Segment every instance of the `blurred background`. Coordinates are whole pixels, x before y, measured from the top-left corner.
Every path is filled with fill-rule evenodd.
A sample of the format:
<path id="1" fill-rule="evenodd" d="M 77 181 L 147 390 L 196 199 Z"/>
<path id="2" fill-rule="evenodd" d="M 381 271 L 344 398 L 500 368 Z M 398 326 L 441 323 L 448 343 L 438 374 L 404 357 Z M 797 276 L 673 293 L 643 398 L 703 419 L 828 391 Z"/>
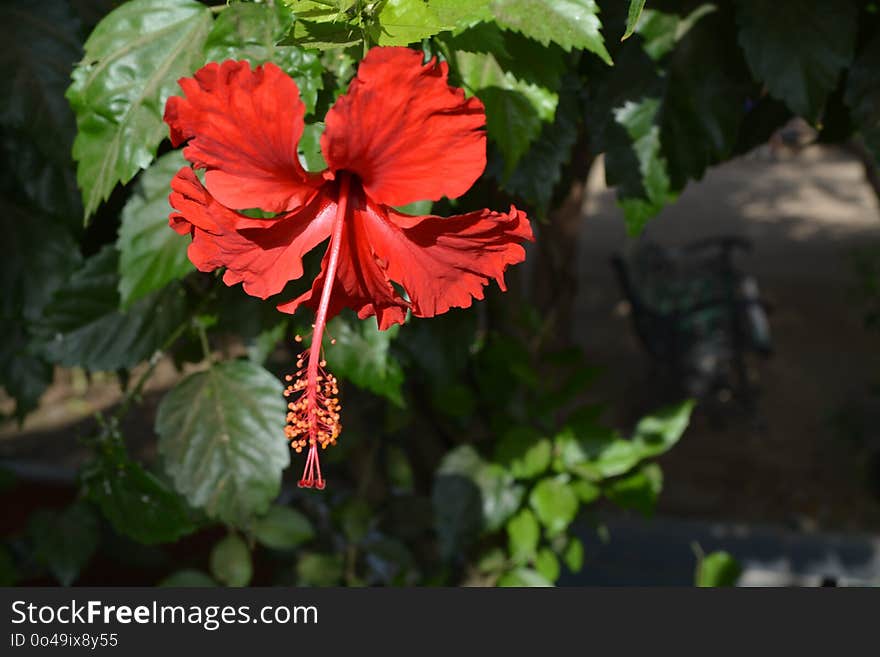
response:
<path id="1" fill-rule="evenodd" d="M 11 248 L 2 267 L 4 332 L 0 354 L 0 498 L 0 583 L 120 585 L 639 585 L 874 586 L 880 583 L 880 176 L 875 155 L 880 53 L 875 2 L 808 3 L 760 17 L 755 3 L 634 2 L 635 18 L 624 3 L 582 3 L 602 21 L 611 69 L 592 40 L 564 49 L 523 29 L 506 3 L 452 29 L 438 10 L 424 37 L 399 36 L 384 3 L 334 3 L 328 15 L 317 4 L 60 1 L 4 5 L 4 42 L 16 44 L 2 59 L 3 223 Z M 320 493 L 296 488 L 302 459 L 285 455 L 279 378 L 292 369 L 297 347 L 291 336 L 309 329 L 306 313 L 289 318 L 186 262 L 185 239 L 166 229 L 168 181 L 182 162 L 167 142 L 153 137 L 151 167 L 112 179 L 100 203 L 87 198 L 87 226 L 70 149 L 103 108 L 81 85 L 121 60 L 82 43 L 102 19 L 107 30 L 123 30 L 111 11 L 143 11 L 172 6 L 207 22 L 184 76 L 206 61 L 228 58 L 283 61 L 302 89 L 315 88 L 306 119 L 317 136 L 322 115 L 345 88 L 366 45 L 414 44 L 451 62 L 451 81 L 484 98 L 490 118 L 488 174 L 464 198 L 409 210 L 447 215 L 478 207 L 527 206 L 537 231 L 525 263 L 508 271 L 509 293 L 487 288 L 487 300 L 384 333 L 348 314 L 334 320 L 326 360 L 341 380 L 344 430 L 339 446 L 326 452 L 328 489 Z M 532 129 L 509 105 L 492 105 L 500 85 L 516 77 L 556 93 L 555 114 Z M 756 52 L 809 68 L 792 42 L 811 37 L 832 74 L 804 82 L 811 100 L 803 112 L 789 83 L 797 68 L 769 72 Z M 248 428 L 231 438 L 245 450 L 278 441 L 256 474 L 210 441 L 218 421 L 214 405 Z M 317 44 L 295 30 L 310 24 L 359 26 L 358 43 Z M 714 43 L 724 62 L 703 79 L 699 44 Z M 244 400 L 204 383 L 210 373 L 242 384 Z M 808 31 L 813 17 L 831 13 L 831 45 Z M 552 83 L 514 62 L 560 62 Z M 650 111 L 644 132 L 620 111 L 635 104 Z M 490 58 L 503 77 L 480 83 L 472 72 Z M 629 65 L 651 67 L 651 83 L 634 82 Z M 505 141 L 518 129 L 533 134 L 523 150 Z M 170 72 L 155 105 L 177 91 Z M 510 123 L 500 134 L 490 119 L 503 113 Z M 308 164 L 310 155 L 309 128 L 299 155 Z M 150 30 L 128 24 L 129 42 Z M 168 56 L 165 43 L 139 60 Z M 212 497 L 225 473 L 236 482 Z M 754 46 L 755 23 L 768 28 Z M 531 99 L 524 86 L 504 90 Z M 241 410 L 250 395 L 259 412 Z"/>

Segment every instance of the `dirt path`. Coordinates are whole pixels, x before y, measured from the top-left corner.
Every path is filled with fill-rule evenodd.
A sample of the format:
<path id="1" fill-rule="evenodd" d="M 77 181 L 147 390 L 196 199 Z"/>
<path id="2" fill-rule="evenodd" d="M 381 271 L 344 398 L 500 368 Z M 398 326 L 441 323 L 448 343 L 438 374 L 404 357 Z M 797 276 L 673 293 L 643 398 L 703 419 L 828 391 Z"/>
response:
<path id="1" fill-rule="evenodd" d="M 770 319 L 776 354 L 759 368 L 762 393 L 759 409 L 763 428 L 758 430 L 752 422 L 734 421 L 719 429 L 699 415 L 680 446 L 663 460 L 667 485 L 661 500 L 661 511 L 671 514 L 785 523 L 803 527 L 880 529 L 880 494 L 871 492 L 866 477 L 865 451 L 835 428 L 835 414 L 858 426 L 865 424 L 863 414 L 843 409 L 870 401 L 869 387 L 880 380 L 880 334 L 866 330 L 849 253 L 857 247 L 880 243 L 880 211 L 858 164 L 841 151 L 815 146 L 779 159 L 760 152 L 713 169 L 648 226 L 646 237 L 662 244 L 678 244 L 704 237 L 739 234 L 754 241 L 754 252 L 740 260 L 745 270 L 757 276 L 762 292 L 776 307 Z M 580 291 L 576 304 L 575 335 L 592 360 L 608 369 L 600 394 L 618 405 L 618 421 L 630 421 L 656 404 L 656 386 L 649 374 L 649 367 L 620 303 L 622 298 L 608 259 L 627 244 L 622 219 L 612 192 L 604 187 L 601 166 L 591 174 L 591 191 L 581 236 Z"/>

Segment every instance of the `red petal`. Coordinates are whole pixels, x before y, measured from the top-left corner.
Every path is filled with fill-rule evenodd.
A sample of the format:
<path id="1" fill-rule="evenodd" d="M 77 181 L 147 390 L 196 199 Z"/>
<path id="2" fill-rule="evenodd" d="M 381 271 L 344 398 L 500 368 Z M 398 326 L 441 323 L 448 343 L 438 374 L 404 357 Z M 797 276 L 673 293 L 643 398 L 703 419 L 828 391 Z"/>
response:
<path id="1" fill-rule="evenodd" d="M 434 216 L 416 217 L 402 214 L 389 208 L 377 208 L 371 204 L 369 208 L 370 221 L 366 222 L 366 234 L 376 255 L 384 261 L 383 268 L 388 277 L 402 285 L 410 298 L 413 315 L 421 317 L 431 317 L 445 312 L 453 307 L 469 307 L 474 299 L 483 299 L 483 288 L 493 278 L 504 291 L 504 272 L 507 267 L 525 260 L 524 240 L 534 240 L 527 215 L 511 206 L 509 214 L 483 210 L 446 218 Z"/>
<path id="2" fill-rule="evenodd" d="M 384 330 L 395 324 L 403 324 L 410 304 L 397 293 L 380 267 L 371 250 L 365 223 L 370 220 L 363 211 L 352 211 L 347 218 L 343 230 L 336 276 L 328 310 L 328 319 L 336 315 L 343 308 L 352 308 L 361 320 L 375 315 L 380 330 Z M 278 306 L 278 310 L 293 314 L 302 303 L 317 310 L 325 278 L 328 253 L 322 263 L 322 271 L 315 280 L 310 290 L 291 301 Z"/>
<path id="3" fill-rule="evenodd" d="M 347 93 L 338 99 L 326 116 L 326 129 L 321 141 L 323 154 L 332 171 L 345 170 L 358 174 L 368 195 L 378 203 L 397 206 L 420 200 L 438 200 L 444 196 L 455 198 L 467 191 L 484 170 L 486 161 L 485 112 L 482 103 L 475 97 L 466 100 L 463 90 L 447 86 L 447 64 L 422 63 L 422 53 L 404 48 L 372 48 L 361 63 Z"/>
<path id="4" fill-rule="evenodd" d="M 220 267 L 226 267 L 223 281 L 230 286 L 240 282 L 247 293 L 264 299 L 281 291 L 287 282 L 303 275 L 302 256 L 329 236 L 335 214 L 335 202 L 320 193 L 298 210 L 280 215 L 272 219 L 253 219 L 227 208 L 212 197 L 189 167 L 180 170 L 172 181 L 172 193 L 169 198 L 170 204 L 177 212 L 170 215 L 171 227 L 180 232 L 186 232 L 185 227 L 192 231 L 193 239 L 188 251 L 189 258 L 200 271 L 211 271 Z"/>
<path id="5" fill-rule="evenodd" d="M 248 62 L 227 61 L 222 64 L 211 63 L 196 72 L 194 78 L 182 78 L 179 83 L 186 97 L 170 97 L 166 105 L 164 120 L 168 123 L 173 146 L 190 139 L 183 154 L 197 168 L 207 168 L 206 185 L 214 197 L 226 206 L 236 208 L 260 208 L 272 212 L 291 210 L 305 203 L 314 193 L 319 180 L 306 174 L 298 160 L 297 145 L 302 133 L 305 108 L 294 81 L 274 64 L 266 63 L 252 71 Z"/>

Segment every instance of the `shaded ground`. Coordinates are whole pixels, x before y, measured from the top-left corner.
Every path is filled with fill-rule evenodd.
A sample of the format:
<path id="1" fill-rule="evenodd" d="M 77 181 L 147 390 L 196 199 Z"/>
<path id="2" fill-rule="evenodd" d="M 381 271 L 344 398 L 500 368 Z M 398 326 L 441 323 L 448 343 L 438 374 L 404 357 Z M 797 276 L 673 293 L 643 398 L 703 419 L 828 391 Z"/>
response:
<path id="1" fill-rule="evenodd" d="M 584 569 L 576 574 L 565 573 L 559 585 L 670 586 L 688 586 L 694 583 L 698 551 L 706 554 L 718 550 L 725 550 L 736 559 L 742 570 L 738 585 L 746 586 L 876 586 L 880 575 L 880 539 L 875 535 L 791 531 L 777 526 L 686 520 L 662 516 L 649 520 L 612 514 L 602 518 L 611 540 L 603 541 L 588 527 L 577 527 L 584 543 L 587 556 Z"/>
<path id="2" fill-rule="evenodd" d="M 662 462 L 666 477 L 660 513 L 743 521 L 783 523 L 800 528 L 880 529 L 880 497 L 871 488 L 867 451 L 860 442 L 875 440 L 872 426 L 859 440 L 839 429 L 841 421 L 860 428 L 870 420 L 852 407 L 871 402 L 869 387 L 880 379 L 880 334 L 865 329 L 850 253 L 854 248 L 880 243 L 880 213 L 858 163 L 840 151 L 814 146 L 783 157 L 760 151 L 710 171 L 703 181 L 693 184 L 647 228 L 646 238 L 668 245 L 719 235 L 740 235 L 754 240 L 754 252 L 740 260 L 744 269 L 757 276 L 762 292 L 776 308 L 770 318 L 776 354 L 757 368 L 761 390 L 757 418 L 751 419 L 732 414 L 721 427 L 699 414 L 683 440 Z M 657 404 L 657 384 L 632 328 L 608 259 L 627 244 L 622 218 L 599 165 L 591 174 L 591 191 L 580 242 L 580 293 L 576 303 L 576 336 L 593 361 L 608 369 L 600 391 L 605 399 L 618 401 L 620 422 L 631 421 Z"/>

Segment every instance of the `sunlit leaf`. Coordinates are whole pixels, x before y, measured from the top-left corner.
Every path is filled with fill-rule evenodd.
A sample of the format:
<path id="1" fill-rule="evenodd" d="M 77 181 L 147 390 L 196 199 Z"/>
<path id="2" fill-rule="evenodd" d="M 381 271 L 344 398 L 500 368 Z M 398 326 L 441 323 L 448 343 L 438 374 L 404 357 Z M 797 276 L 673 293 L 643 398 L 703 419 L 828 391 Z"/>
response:
<path id="1" fill-rule="evenodd" d="M 514 477 L 522 479 L 529 479 L 534 478 L 543 473 L 550 466 L 552 455 L 551 441 L 535 430 L 525 426 L 517 426 L 505 433 L 497 444 L 495 452 L 495 460 L 510 470 Z"/>
<path id="2" fill-rule="evenodd" d="M 515 30 L 546 45 L 552 42 L 558 44 L 566 50 L 583 49 L 593 52 L 609 65 L 611 58 L 604 44 L 599 16 L 599 8 L 595 0 L 493 0 L 491 8 L 497 22 L 503 27 Z"/>
<path id="3" fill-rule="evenodd" d="M 633 34 L 635 30 L 645 4 L 645 0 L 630 0 L 629 8 L 625 32 L 621 40 L 625 40 Z"/>
<path id="4" fill-rule="evenodd" d="M 555 582 L 559 577 L 561 569 L 558 557 L 551 549 L 545 547 L 540 550 L 535 557 L 534 564 L 536 570 L 550 582 Z"/>
<path id="5" fill-rule="evenodd" d="M 537 520 L 531 509 L 523 509 L 508 521 L 506 528 L 507 532 L 510 557 L 515 563 L 522 564 L 535 557 L 540 536 L 540 528 Z"/>
<path id="6" fill-rule="evenodd" d="M 735 586 L 742 572 L 742 568 L 734 557 L 725 551 L 718 551 L 699 557 L 695 577 L 695 585 L 699 587 L 726 587 Z"/>
<path id="7" fill-rule="evenodd" d="M 583 566 L 584 558 L 584 549 L 582 541 L 577 538 L 571 538 L 566 546 L 562 556 L 565 564 L 570 571 L 575 572 L 579 572 Z"/>
<path id="8" fill-rule="evenodd" d="M 553 583 L 536 570 L 529 568 L 518 568 L 503 575 L 498 581 L 497 585 L 500 587 L 552 587 Z"/>
<path id="9" fill-rule="evenodd" d="M 657 464 L 651 463 L 643 466 L 636 471 L 612 482 L 605 488 L 605 493 L 612 502 L 623 508 L 635 510 L 645 516 L 649 516 L 653 514 L 657 499 L 662 487 L 663 478 L 661 469 Z"/>
<path id="10" fill-rule="evenodd" d="M 511 174 L 518 162 L 541 133 L 542 122 L 553 122 L 558 102 L 558 95 L 554 90 L 517 79 L 512 73 L 504 71 L 493 55 L 486 53 L 456 52 L 457 67 L 465 87 L 478 96 L 486 106 L 488 136 L 497 144 L 505 159 L 505 176 Z"/>
<path id="11" fill-rule="evenodd" d="M 132 0 L 112 11 L 95 28 L 85 45 L 85 56 L 73 73 L 73 82 L 66 95 L 76 114 L 78 131 L 72 152 L 78 164 L 77 175 L 87 218 L 105 200 L 118 182 L 126 183 L 141 169 L 146 168 L 154 158 L 158 144 L 168 133 L 162 119 L 166 98 L 178 92 L 177 79 L 190 74 L 203 62 L 203 45 L 212 22 L 211 9 L 194 0 Z"/>

